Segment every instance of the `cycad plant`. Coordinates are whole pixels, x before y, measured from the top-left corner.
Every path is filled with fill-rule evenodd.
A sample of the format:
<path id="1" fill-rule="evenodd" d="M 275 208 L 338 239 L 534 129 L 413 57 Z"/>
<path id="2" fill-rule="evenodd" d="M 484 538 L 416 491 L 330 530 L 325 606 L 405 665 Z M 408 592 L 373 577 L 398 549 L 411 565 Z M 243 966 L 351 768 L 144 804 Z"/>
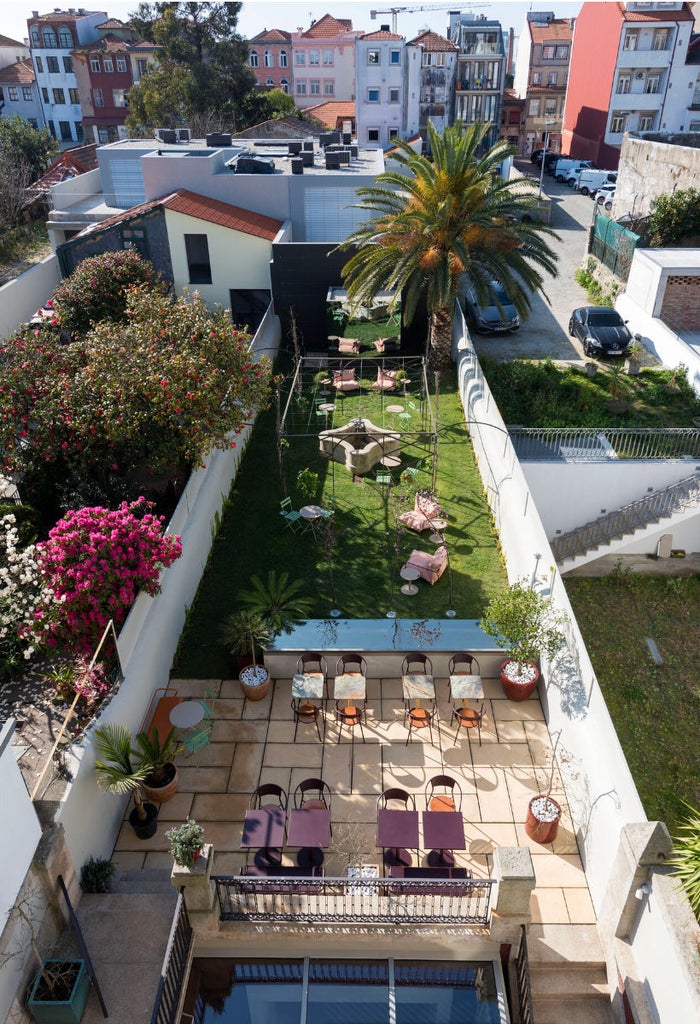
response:
<path id="1" fill-rule="evenodd" d="M 283 571 L 278 577 L 276 570 L 270 570 L 265 581 L 256 576 L 251 577 L 249 592 L 242 597 L 241 604 L 247 609 L 258 614 L 269 626 L 275 635 L 283 632 L 290 633 L 293 627 L 308 618 L 312 607 L 312 601 L 308 598 L 299 596 L 299 591 L 303 585 L 301 580 L 290 581 L 288 573 Z"/>
<path id="2" fill-rule="evenodd" d="M 691 814 L 679 827 L 679 835 L 674 838 L 674 854 L 670 862 L 682 888 L 689 900 L 695 914 L 700 920 L 700 811 L 690 805 L 686 804 Z"/>
<path id="3" fill-rule="evenodd" d="M 110 723 L 94 730 L 95 744 L 101 759 L 95 762 L 98 785 L 103 789 L 119 795 L 133 793 L 135 809 L 139 820 L 144 822 L 147 818 L 140 787 L 142 782 L 152 773 L 153 767 L 149 762 L 138 759 L 138 754 L 132 747 L 132 738 L 130 730 L 121 725 Z"/>

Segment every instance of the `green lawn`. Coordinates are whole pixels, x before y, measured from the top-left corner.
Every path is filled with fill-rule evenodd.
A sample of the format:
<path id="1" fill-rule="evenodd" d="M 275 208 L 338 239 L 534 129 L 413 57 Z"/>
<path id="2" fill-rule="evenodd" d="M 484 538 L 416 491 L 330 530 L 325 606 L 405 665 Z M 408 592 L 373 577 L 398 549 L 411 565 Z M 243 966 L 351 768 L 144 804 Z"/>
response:
<path id="1" fill-rule="evenodd" d="M 565 583 L 604 695 L 649 819 L 666 821 L 672 833 L 687 811 L 682 801 L 700 806 L 700 674 L 697 669 L 700 646 L 700 577 L 647 577 L 621 572 L 602 579 L 571 578 Z M 664 660 L 663 666 L 654 666 L 644 639 L 653 638 Z"/>
<path id="2" fill-rule="evenodd" d="M 333 560 L 333 585 L 326 551 L 312 529 L 294 534 L 279 516 L 281 485 L 275 446 L 275 411 L 261 413 L 244 457 L 180 646 L 175 672 L 188 677 L 220 677 L 230 674 L 228 655 L 217 643 L 220 621 L 235 607 L 252 574 L 261 575 L 274 568 L 304 581 L 303 593 L 314 600 L 313 617 L 326 618 L 334 606 L 347 618 L 380 618 L 391 608 L 402 618 L 443 617 L 448 607 L 455 609 L 459 618 L 478 618 L 491 595 L 507 585 L 499 550 L 453 379 L 443 381 L 439 398 L 439 443 L 437 493 L 448 517 L 447 539 L 451 565 L 434 588 L 420 580 L 418 596 L 402 596 L 398 571 L 414 547 L 432 552 L 435 546 L 426 535 L 395 528 L 395 513 L 413 507 L 414 490 L 432 485 L 429 420 L 415 379 L 406 394 L 379 395 L 367 387 L 377 374 L 368 367 L 364 390 L 341 397 L 321 395 L 322 386 L 305 379 L 300 402 L 293 400 L 287 420 L 288 443 L 284 460 L 289 493 L 296 508 L 310 501 L 295 491 L 298 470 L 308 468 L 319 476 L 314 502 L 336 501 L 337 550 Z M 392 488 L 375 483 L 374 472 L 355 483 L 344 466 L 327 460 L 319 452 L 317 431 L 324 428 L 326 418 L 315 413 L 318 402 L 336 402 L 331 425 L 339 427 L 358 414 L 369 417 L 376 425 L 402 430 L 402 468 L 426 461 L 411 483 L 401 482 L 396 470 Z M 394 402 L 412 414 L 409 426 L 385 409 Z"/>

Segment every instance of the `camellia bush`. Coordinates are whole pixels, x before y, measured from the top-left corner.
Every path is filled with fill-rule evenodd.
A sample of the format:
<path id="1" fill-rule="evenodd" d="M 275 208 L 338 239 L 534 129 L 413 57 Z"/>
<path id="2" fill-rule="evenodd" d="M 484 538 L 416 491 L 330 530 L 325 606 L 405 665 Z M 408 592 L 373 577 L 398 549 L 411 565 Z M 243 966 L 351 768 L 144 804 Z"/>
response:
<path id="1" fill-rule="evenodd" d="M 5 670 L 13 671 L 23 659 L 29 660 L 34 652 L 32 632 L 38 608 L 51 606 L 53 602 L 53 592 L 45 587 L 37 565 L 35 547 L 32 543 L 22 548 L 15 516 L 9 513 L 0 519 L 0 663 Z"/>
<path id="2" fill-rule="evenodd" d="M 166 290 L 166 286 L 151 262 L 141 257 L 135 249 L 101 253 L 83 260 L 69 277 L 54 291 L 51 301 L 56 310 L 57 324 L 75 337 L 86 333 L 93 325 L 105 320 L 115 322 L 125 319 L 129 288 L 142 285 L 150 289 Z"/>
<path id="3" fill-rule="evenodd" d="M 649 217 L 649 231 L 652 246 L 664 247 L 675 246 L 687 239 L 697 240 L 700 236 L 700 190 L 692 188 L 678 190 L 668 195 L 661 195 L 655 200 L 654 207 Z"/>
<path id="4" fill-rule="evenodd" d="M 151 504 L 141 499 L 129 504 L 125 502 L 116 510 L 94 507 L 70 512 L 50 531 L 48 540 L 36 546 L 37 565 L 44 586 L 52 595 L 51 603 L 37 607 L 34 616 L 33 630 L 37 643 L 87 653 L 94 650 L 109 620 L 119 629 L 139 591 L 154 595 L 160 591 L 160 572 L 179 558 L 182 548 L 179 536 L 163 536 L 164 519 L 150 513 Z"/>

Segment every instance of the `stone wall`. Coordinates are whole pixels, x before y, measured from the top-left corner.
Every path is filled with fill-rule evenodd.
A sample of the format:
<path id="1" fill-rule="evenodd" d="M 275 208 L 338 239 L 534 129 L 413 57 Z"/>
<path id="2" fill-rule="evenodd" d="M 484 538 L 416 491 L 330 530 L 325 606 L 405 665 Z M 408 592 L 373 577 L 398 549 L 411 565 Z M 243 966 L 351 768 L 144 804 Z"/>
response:
<path id="1" fill-rule="evenodd" d="M 700 176 L 700 148 L 689 145 L 686 138 L 672 135 L 668 141 L 653 140 L 625 135 L 621 151 L 615 200 L 615 215 L 647 216 L 650 212 L 652 201 L 660 195 L 672 193 L 678 189 L 697 187 Z"/>

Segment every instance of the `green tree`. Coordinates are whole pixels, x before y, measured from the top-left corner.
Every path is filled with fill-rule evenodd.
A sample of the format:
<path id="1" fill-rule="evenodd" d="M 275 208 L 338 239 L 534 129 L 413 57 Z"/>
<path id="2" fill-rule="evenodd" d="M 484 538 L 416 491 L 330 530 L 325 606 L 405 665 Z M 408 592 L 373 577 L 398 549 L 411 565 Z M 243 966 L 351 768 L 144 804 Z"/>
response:
<path id="1" fill-rule="evenodd" d="M 403 169 L 381 173 L 373 186 L 358 189 L 361 209 L 378 214 L 360 225 L 340 247 L 359 247 L 343 268 L 344 281 L 353 302 L 366 302 L 382 290 L 396 290 L 396 302 L 402 295 L 404 322 L 410 322 L 422 300 L 426 302 L 430 318 L 427 352 L 435 368 L 449 367 L 454 308 L 460 280 L 464 274 L 481 302 L 487 298 L 489 280 L 496 279 L 504 285 L 521 317 L 530 310 L 531 293 L 542 287 L 543 279 L 538 267 L 556 276 L 556 258 L 545 237 L 557 237 L 545 224 L 520 219 L 538 202 L 536 185 L 524 180 L 506 181 L 497 174 L 501 162 L 513 152 L 503 140 L 482 153 L 484 139 L 491 125 L 453 125 L 440 134 L 429 122 L 428 132 L 432 159 L 417 155 L 408 143 L 397 139 L 396 159 Z"/>
<path id="2" fill-rule="evenodd" d="M 31 169 L 32 180 L 36 180 L 44 171 L 58 151 L 58 143 L 51 135 L 48 130 L 35 128 L 17 114 L 12 117 L 0 119 L 0 153 L 7 154 L 10 160 L 28 164 Z"/>
<path id="3" fill-rule="evenodd" d="M 693 188 L 676 190 L 672 195 L 662 195 L 656 199 L 653 210 L 649 218 L 649 230 L 652 246 L 668 247 L 677 245 L 687 239 L 692 239 L 695 244 L 700 235 L 700 190 Z"/>

